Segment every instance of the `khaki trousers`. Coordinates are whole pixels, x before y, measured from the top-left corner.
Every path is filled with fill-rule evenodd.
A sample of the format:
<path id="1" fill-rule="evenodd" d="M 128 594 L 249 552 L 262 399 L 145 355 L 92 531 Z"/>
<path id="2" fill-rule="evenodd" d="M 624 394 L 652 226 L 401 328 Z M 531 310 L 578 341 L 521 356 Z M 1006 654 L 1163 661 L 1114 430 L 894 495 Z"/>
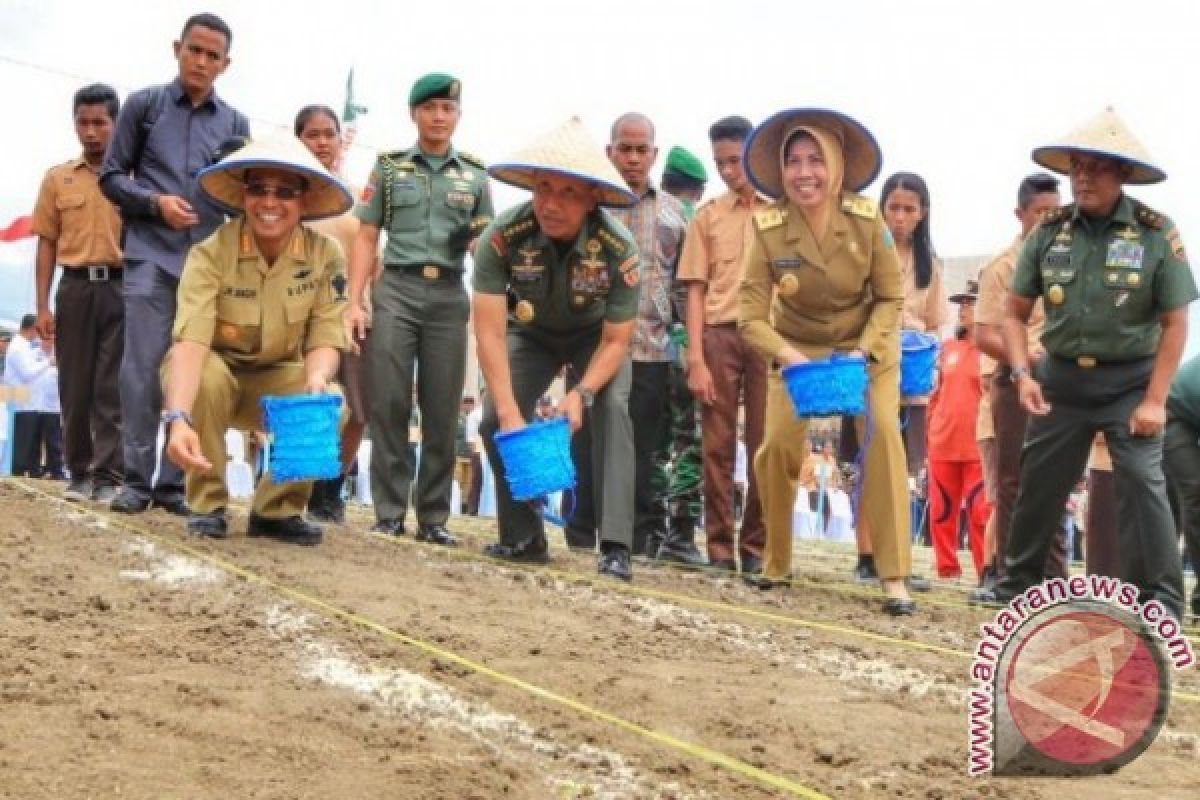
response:
<path id="1" fill-rule="evenodd" d="M 304 365 L 300 362 L 284 362 L 273 366 L 233 371 L 219 355 L 209 352 L 203 365 L 199 390 L 192 411 L 193 425 L 199 437 L 203 454 L 214 467 L 207 472 L 188 472 L 185 477 L 186 499 L 191 512 L 208 513 L 227 506 L 229 498 L 225 480 L 227 458 L 225 432 L 231 428 L 247 431 L 264 430 L 260 401 L 262 397 L 301 394 L 304 386 Z M 252 512 L 264 517 L 278 519 L 303 514 L 311 492 L 312 482 L 275 483 L 266 471 L 256 488 L 252 503 Z M 161 368 L 165 379 L 170 356 Z"/>
<path id="2" fill-rule="evenodd" d="M 856 418 L 855 425 L 859 441 L 867 441 L 862 501 L 858 512 L 858 524 L 866 523 L 871 531 L 876 566 L 881 579 L 903 579 L 911 572 L 911 529 L 907 483 L 906 454 L 898 423 L 899 385 L 899 362 L 888 365 L 873 364 L 869 368 L 868 406 L 872 430 L 865 431 L 866 418 Z M 774 579 L 784 578 L 791 573 L 793 511 L 798 483 L 804 463 L 810 452 L 807 434 L 808 421 L 796 417 L 785 385 L 778 369 L 769 370 L 764 441 L 754 458 L 754 468 L 767 529 L 763 576 Z"/>

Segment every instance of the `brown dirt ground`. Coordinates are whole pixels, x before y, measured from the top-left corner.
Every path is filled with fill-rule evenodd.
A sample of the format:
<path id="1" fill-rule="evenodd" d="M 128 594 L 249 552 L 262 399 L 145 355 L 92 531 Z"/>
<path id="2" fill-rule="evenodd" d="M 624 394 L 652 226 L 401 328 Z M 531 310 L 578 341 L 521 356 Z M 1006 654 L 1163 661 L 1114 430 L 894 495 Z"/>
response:
<path id="1" fill-rule="evenodd" d="M 836 798 L 1055 798 L 1065 790 L 1060 780 L 971 779 L 965 775 L 967 658 L 865 638 L 864 631 L 966 651 L 986 614 L 965 607 L 962 587 L 939 587 L 913 619 L 895 623 L 877 613 L 877 594 L 845 583 L 852 555 L 841 549 L 803 543 L 798 564 L 808 579 L 795 589 L 763 594 L 727 578 L 639 564 L 632 587 L 595 577 L 593 557 L 561 549 L 549 569 L 512 568 L 482 560 L 478 546 L 494 537 L 494 522 L 455 518 L 450 526 L 469 541 L 457 552 L 363 534 L 370 519 L 361 511 L 317 548 L 296 548 L 244 537 L 244 515 L 234 516 L 234 537 L 222 543 L 187 539 L 181 521 L 154 511 L 131 520 L 79 509 L 5 482 L 0 496 L 0 798 L 768 798 L 789 794 L 607 721 L 600 720 L 340 618 L 330 608 L 342 609 L 633 723 L 708 748 Z M 1193 797 L 1198 777 L 1200 703 L 1175 701 L 1161 739 L 1140 759 L 1116 774 L 1071 786 L 1099 799 Z M 269 580 L 268 586 L 196 558 L 205 553 Z M 1178 676 L 1177 690 L 1200 694 L 1195 671 Z M 282 586 L 329 605 L 315 606 Z M 56 495 L 59 485 L 30 483 Z"/>

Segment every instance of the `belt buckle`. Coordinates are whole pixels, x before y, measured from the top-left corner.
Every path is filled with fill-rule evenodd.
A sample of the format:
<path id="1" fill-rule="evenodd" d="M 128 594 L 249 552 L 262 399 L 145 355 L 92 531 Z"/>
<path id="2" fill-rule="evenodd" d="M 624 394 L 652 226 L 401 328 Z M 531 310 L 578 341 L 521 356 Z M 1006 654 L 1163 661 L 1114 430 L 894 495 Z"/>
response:
<path id="1" fill-rule="evenodd" d="M 87 266 L 88 278 L 90 282 L 102 282 L 110 280 L 109 266 L 105 265 Z"/>
<path id="2" fill-rule="evenodd" d="M 1098 362 L 1095 357 L 1089 356 L 1081 356 L 1076 359 L 1077 366 L 1086 369 L 1090 369 L 1096 367 Z"/>
<path id="3" fill-rule="evenodd" d="M 440 269 L 436 266 L 428 265 L 423 267 L 421 273 L 422 277 L 428 280 L 437 280 L 440 276 Z"/>

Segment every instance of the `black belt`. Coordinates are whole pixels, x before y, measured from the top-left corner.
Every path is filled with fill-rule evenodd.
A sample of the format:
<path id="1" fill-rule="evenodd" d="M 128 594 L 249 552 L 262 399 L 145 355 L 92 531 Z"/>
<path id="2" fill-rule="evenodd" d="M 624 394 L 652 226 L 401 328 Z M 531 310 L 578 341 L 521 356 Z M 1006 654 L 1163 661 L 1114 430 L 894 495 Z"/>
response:
<path id="1" fill-rule="evenodd" d="M 79 280 L 86 280 L 90 282 L 105 282 L 122 279 L 123 273 L 123 268 L 105 265 L 88 265 L 90 266 L 68 267 L 63 267 L 63 276 Z"/>
<path id="2" fill-rule="evenodd" d="M 1130 366 L 1152 360 L 1154 356 L 1146 356 L 1120 360 L 1107 360 L 1085 355 L 1074 357 L 1066 357 L 1051 354 L 1053 358 L 1064 365 L 1068 364 L 1085 369 L 1090 369 L 1098 367 L 1109 367 Z"/>
<path id="3" fill-rule="evenodd" d="M 463 270 L 449 268 L 436 265 L 418 265 L 387 265 L 387 269 L 390 269 L 417 276 L 429 281 L 440 281 L 462 283 Z"/>

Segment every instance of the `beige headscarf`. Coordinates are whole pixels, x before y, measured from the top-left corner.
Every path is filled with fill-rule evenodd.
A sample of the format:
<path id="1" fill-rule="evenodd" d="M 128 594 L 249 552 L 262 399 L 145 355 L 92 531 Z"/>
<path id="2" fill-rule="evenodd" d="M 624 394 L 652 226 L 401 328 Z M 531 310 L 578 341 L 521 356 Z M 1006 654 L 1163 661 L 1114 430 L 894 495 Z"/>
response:
<path id="1" fill-rule="evenodd" d="M 828 175 L 827 199 L 821 208 L 813 209 L 799 207 L 792 199 L 785 183 L 784 190 L 789 202 L 807 223 L 816 241 L 824 252 L 824 239 L 829 231 L 833 213 L 839 207 L 843 185 L 845 166 L 844 152 L 842 142 L 838 135 L 822 128 L 810 125 L 799 125 L 789 129 L 783 139 L 780 152 L 780 160 L 781 170 L 786 161 L 788 144 L 796 133 L 803 132 L 811 136 L 815 141 L 824 158 Z"/>

